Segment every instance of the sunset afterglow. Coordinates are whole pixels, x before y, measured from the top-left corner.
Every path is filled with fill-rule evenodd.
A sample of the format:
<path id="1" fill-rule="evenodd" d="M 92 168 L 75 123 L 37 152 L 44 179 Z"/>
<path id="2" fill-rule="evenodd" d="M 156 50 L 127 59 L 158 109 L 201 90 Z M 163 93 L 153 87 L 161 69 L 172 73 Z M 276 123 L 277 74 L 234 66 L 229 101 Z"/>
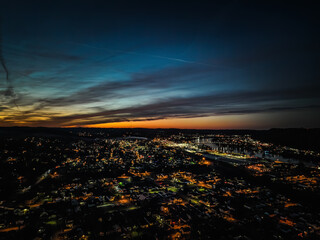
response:
<path id="1" fill-rule="evenodd" d="M 318 70 L 319 42 L 318 28 L 313 28 L 312 10 L 301 11 L 299 6 L 284 6 L 285 12 L 273 7 L 260 4 L 221 4 L 171 3 L 169 8 L 165 2 L 157 4 L 146 3 L 141 7 L 133 1 L 122 3 L 100 1 L 90 4 L 80 0 L 76 4 L 68 1 L 49 3 L 35 0 L 33 5 L 25 2 L 6 1 L 0 10 L 2 21 L 1 37 L 0 102 L 0 126 L 27 126 L 60 127 L 77 126 L 100 127 L 122 127 L 220 129 L 251 128 L 266 129 L 274 127 L 319 127 L 320 115 Z"/>

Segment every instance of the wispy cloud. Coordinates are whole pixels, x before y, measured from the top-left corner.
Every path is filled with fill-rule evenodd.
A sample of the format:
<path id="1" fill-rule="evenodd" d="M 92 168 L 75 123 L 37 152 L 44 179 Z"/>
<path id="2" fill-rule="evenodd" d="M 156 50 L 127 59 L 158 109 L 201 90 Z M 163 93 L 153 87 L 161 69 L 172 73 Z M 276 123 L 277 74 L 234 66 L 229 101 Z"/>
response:
<path id="1" fill-rule="evenodd" d="M 39 63 L 35 68 L 26 69 L 20 72 L 21 78 L 27 78 L 29 92 L 25 93 L 20 92 L 14 93 L 11 89 L 6 89 L 0 92 L 3 96 L 10 96 L 14 94 L 17 101 L 24 109 L 20 112 L 15 112 L 9 109 L 9 100 L 0 110 L 6 114 L 0 119 L 4 125 L 13 125 L 22 121 L 24 125 L 37 126 L 62 126 L 85 125 L 129 121 L 147 121 L 172 118 L 187 118 L 232 115 L 246 115 L 258 113 L 284 113 L 289 111 L 314 110 L 319 109 L 319 86 L 307 87 L 298 87 L 294 85 L 290 87 L 279 86 L 276 88 L 272 86 L 265 88 L 258 84 L 253 87 L 244 84 L 247 80 L 240 77 L 235 70 L 228 72 L 229 69 L 242 67 L 263 59 L 270 59 L 273 55 L 264 51 L 265 56 L 260 59 L 259 54 L 221 59 L 211 59 L 208 64 L 204 64 L 183 59 L 178 59 L 132 51 L 125 51 L 96 48 L 99 50 L 105 50 L 108 54 L 87 61 L 86 57 L 68 53 L 54 52 L 43 50 L 34 54 L 36 58 L 51 59 L 58 63 L 63 62 L 58 66 L 48 64 L 54 71 L 42 70 Z M 113 68 L 115 63 L 105 64 L 109 60 L 121 55 L 129 55 L 163 58 L 168 60 L 183 63 L 141 71 L 135 71 L 124 74 L 124 79 L 118 76 L 114 78 L 104 72 L 95 72 L 97 66 L 108 68 Z M 48 95 L 38 94 L 33 87 L 38 85 L 40 90 L 46 87 Z M 60 93 L 51 91 L 53 85 L 60 86 Z M 83 77 L 82 73 L 91 73 Z M 91 76 L 99 78 L 91 80 Z M 31 52 L 22 53 L 26 56 Z M 94 48 L 94 46 L 85 46 L 89 48 Z M 86 84 L 80 83 L 87 80 Z"/>
<path id="2" fill-rule="evenodd" d="M 319 100 L 320 98 L 317 93 L 320 89 L 282 89 L 284 90 L 273 91 L 267 90 L 235 92 L 229 92 L 190 97 L 178 97 L 147 104 L 138 104 L 128 107 L 110 110 L 102 110 L 101 108 L 91 113 L 62 115 L 60 114 L 48 114 L 43 116 L 45 120 L 29 121 L 29 125 L 56 126 L 85 125 L 92 124 L 116 122 L 129 121 L 141 121 L 162 119 L 171 118 L 186 118 L 210 116 L 233 115 L 260 113 L 281 112 L 308 109 L 320 109 L 320 104 L 316 105 L 300 104 L 299 106 L 290 104 L 292 100 L 304 100 L 308 99 Z M 31 119 L 40 115 L 34 112 L 28 112 L 23 120 Z M 11 121 L 13 116 L 2 119 L 5 121 Z"/>
<path id="3" fill-rule="evenodd" d="M 129 51 L 116 49 L 112 49 L 103 47 L 99 47 L 87 44 L 74 42 L 70 42 L 70 43 L 78 45 L 84 47 L 97 49 L 112 53 L 118 53 L 132 55 L 148 57 L 153 58 L 163 59 L 171 61 L 184 63 L 202 65 L 207 66 L 211 66 L 210 64 L 202 62 L 189 60 L 186 59 L 176 58 L 165 56 L 158 55 L 145 53 L 133 51 Z"/>

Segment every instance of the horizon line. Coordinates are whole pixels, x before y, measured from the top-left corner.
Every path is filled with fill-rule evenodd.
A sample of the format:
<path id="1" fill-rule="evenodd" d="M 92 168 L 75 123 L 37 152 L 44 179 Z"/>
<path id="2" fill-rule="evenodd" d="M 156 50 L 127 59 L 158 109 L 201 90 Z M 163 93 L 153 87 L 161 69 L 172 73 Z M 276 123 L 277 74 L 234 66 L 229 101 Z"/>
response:
<path id="1" fill-rule="evenodd" d="M 306 128 L 308 127 L 292 127 L 286 128 L 276 127 L 261 129 L 254 129 L 246 128 L 242 129 L 238 128 L 233 128 L 213 129 L 207 129 L 187 128 L 146 128 L 140 127 L 132 128 L 112 127 L 107 128 L 103 127 L 80 127 L 82 126 L 76 127 L 55 127 L 35 126 L 0 126 L 0 128 L 33 128 L 62 129 L 75 129 L 79 128 L 86 129 L 140 129 L 159 130 L 186 130 L 215 131 L 236 131 L 234 130 L 241 131 L 266 131 L 274 129 L 303 129 L 307 130 L 316 129 L 320 129 L 320 127 Z"/>

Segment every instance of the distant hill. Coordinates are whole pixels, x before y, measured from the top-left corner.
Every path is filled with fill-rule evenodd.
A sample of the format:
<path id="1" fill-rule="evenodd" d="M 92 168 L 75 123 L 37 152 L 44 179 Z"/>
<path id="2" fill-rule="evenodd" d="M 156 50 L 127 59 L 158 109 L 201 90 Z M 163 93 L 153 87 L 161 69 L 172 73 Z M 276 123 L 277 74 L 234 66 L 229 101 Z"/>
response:
<path id="1" fill-rule="evenodd" d="M 55 128 L 33 127 L 0 127 L 0 138 L 15 137 L 38 136 L 72 138 L 79 137 L 79 133 L 84 132 L 91 133 L 93 138 L 98 136 L 109 137 L 119 137 L 128 136 L 147 137 L 151 138 L 157 136 L 167 137 L 173 134 L 177 134 L 181 133 L 186 134 L 222 134 L 235 135 L 233 134 L 242 135 L 249 134 L 255 139 L 276 144 L 283 145 L 295 148 L 310 150 L 314 150 L 320 152 L 320 129 L 318 128 L 313 129 L 295 128 L 281 129 L 259 130 L 207 130 L 185 129 L 157 129 L 135 128 Z M 90 137 L 89 135 L 84 137 Z"/>
<path id="2" fill-rule="evenodd" d="M 314 150 L 320 152 L 320 128 L 313 129 L 309 129 L 299 128 L 297 129 L 291 128 L 289 129 L 272 129 L 264 131 L 258 131 L 254 132 L 253 137 L 262 141 L 269 142 L 281 145 L 283 145 L 295 148 L 310 150 Z"/>

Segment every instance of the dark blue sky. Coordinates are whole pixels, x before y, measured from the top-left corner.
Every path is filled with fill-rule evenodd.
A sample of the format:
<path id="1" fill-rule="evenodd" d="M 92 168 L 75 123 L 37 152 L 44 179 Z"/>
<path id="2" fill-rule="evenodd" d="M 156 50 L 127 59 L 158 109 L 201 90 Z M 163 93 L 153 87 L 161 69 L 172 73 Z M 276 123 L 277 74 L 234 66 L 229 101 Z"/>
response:
<path id="1" fill-rule="evenodd" d="M 319 6 L 308 1 L 287 4 L 270 1 L 263 3 L 243 1 L 158 1 L 10 1 L 2 0 L 0 6 L 0 13 L 2 21 L 2 53 L 4 62 L 9 72 L 9 81 L 6 81 L 4 68 L 0 68 L 0 126 L 22 125 L 33 126 L 114 126 L 208 128 L 260 128 L 283 127 L 320 127 L 320 80 L 320 33 Z"/>

